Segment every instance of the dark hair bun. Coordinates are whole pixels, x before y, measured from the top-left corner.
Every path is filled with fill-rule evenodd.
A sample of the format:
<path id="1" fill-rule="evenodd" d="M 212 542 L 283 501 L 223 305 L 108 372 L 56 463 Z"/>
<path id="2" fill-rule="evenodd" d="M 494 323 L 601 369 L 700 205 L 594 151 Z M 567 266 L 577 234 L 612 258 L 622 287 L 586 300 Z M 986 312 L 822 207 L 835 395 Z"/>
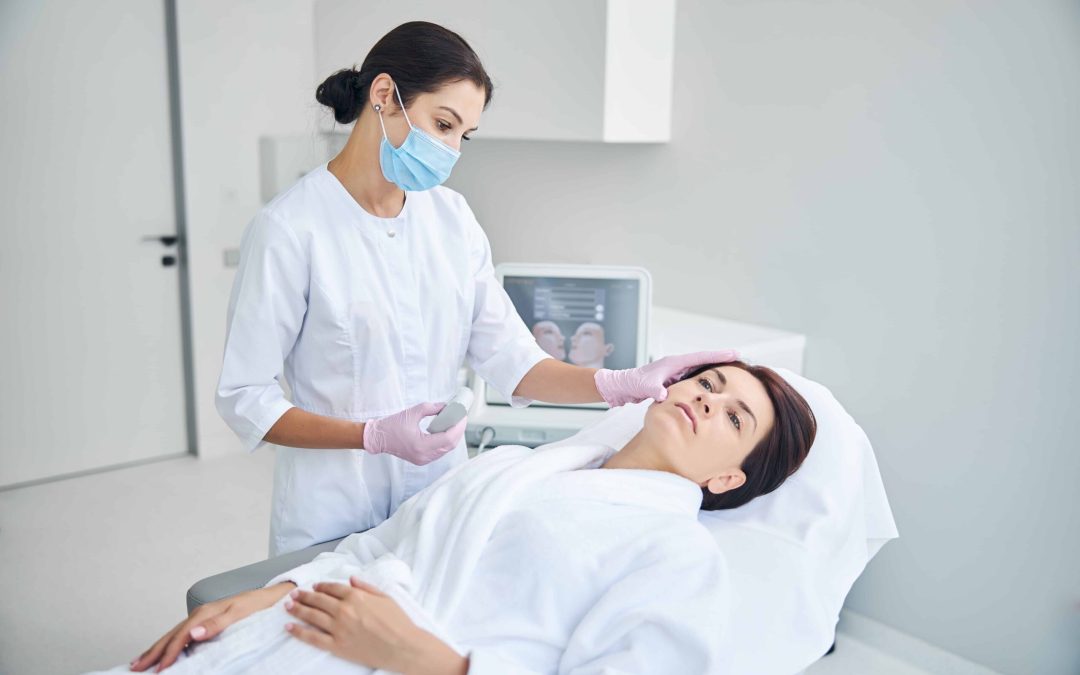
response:
<path id="1" fill-rule="evenodd" d="M 368 102 L 368 90 L 379 75 L 385 73 L 392 79 L 401 105 L 407 108 L 418 94 L 431 93 L 447 83 L 465 80 L 472 82 L 485 91 L 484 107 L 490 102 L 493 86 L 477 55 L 461 36 L 441 26 L 427 22 L 414 21 L 402 24 L 383 36 L 373 47 L 358 70 L 350 68 L 336 72 L 317 87 L 315 100 L 333 110 L 336 121 L 342 125 L 357 121 Z M 392 96 L 387 103 L 392 105 L 397 102 Z"/>
<path id="2" fill-rule="evenodd" d="M 348 124 L 354 122 L 359 116 L 365 98 L 365 93 L 360 81 L 360 72 L 350 68 L 341 70 L 333 74 L 317 87 L 316 94 L 316 99 L 319 103 L 331 108 L 334 112 L 335 120 L 341 124 Z"/>

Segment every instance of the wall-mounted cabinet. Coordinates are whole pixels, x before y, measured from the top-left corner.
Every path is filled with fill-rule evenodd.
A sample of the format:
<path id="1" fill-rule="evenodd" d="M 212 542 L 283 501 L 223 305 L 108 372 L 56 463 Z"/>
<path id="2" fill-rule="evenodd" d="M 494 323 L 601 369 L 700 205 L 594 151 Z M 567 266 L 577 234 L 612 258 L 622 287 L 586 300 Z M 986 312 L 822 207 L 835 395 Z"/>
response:
<path id="1" fill-rule="evenodd" d="M 495 94 L 476 138 L 619 142 L 665 142 L 670 140 L 672 75 L 676 0 L 545 0 L 541 2 L 520 2 L 472 0 L 402 2 L 398 0 L 317 0 L 315 4 L 316 64 L 320 78 L 344 67 L 359 66 L 370 47 L 390 29 L 408 20 L 428 20 L 459 32 L 476 50 L 495 83 Z"/>

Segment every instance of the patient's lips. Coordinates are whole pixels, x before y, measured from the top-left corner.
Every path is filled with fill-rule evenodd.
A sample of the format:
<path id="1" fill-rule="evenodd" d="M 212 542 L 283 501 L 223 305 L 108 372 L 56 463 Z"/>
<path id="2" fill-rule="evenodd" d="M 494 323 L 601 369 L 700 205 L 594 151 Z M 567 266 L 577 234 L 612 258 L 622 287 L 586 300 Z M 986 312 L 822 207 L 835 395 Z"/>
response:
<path id="1" fill-rule="evenodd" d="M 689 420 L 692 426 L 695 435 L 697 431 L 697 422 L 696 417 L 691 408 L 687 404 L 683 403 L 676 403 L 676 407 L 683 411 L 683 412 Z"/>

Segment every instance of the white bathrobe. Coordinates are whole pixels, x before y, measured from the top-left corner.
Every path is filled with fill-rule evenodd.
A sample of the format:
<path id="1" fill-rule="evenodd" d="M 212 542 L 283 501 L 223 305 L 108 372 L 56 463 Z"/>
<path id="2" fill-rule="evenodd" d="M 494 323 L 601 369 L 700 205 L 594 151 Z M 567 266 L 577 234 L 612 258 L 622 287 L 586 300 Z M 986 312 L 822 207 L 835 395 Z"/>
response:
<path id="1" fill-rule="evenodd" d="M 596 468 L 613 452 L 608 446 L 562 445 L 535 451 L 517 446 L 502 447 L 462 465 L 404 504 L 389 520 L 367 532 L 351 535 L 331 551 L 268 582 L 293 581 L 305 589 L 320 581 L 347 582 L 355 574 L 393 597 L 416 622 L 470 658 L 470 675 L 544 673 L 666 673 L 691 674 L 716 672 L 716 649 L 728 618 L 726 569 L 714 539 L 697 520 L 702 491 L 690 481 L 666 472 Z M 283 624 L 296 620 L 283 610 L 284 599 L 230 627 L 215 639 L 199 645 L 167 672 L 183 673 L 369 673 L 369 669 L 345 661 L 287 635 Z"/>

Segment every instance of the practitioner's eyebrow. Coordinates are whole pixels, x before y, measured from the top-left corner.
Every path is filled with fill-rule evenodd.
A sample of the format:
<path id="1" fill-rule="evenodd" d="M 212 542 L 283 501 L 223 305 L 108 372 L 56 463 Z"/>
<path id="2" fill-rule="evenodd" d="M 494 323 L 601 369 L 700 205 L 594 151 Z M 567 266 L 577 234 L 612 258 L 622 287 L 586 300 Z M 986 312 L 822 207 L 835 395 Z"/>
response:
<path id="1" fill-rule="evenodd" d="M 756 431 L 758 426 L 758 422 L 754 414 L 743 400 L 737 399 L 737 404 L 753 419 Z M 713 368 L 709 370 L 716 375 L 722 385 L 727 386 L 727 379 L 718 369 Z"/>
<path id="2" fill-rule="evenodd" d="M 447 106 L 437 106 L 441 109 L 443 109 L 451 113 L 456 119 L 459 124 L 464 124 L 463 120 L 456 110 Z M 468 131 L 474 132 L 478 130 L 478 127 L 474 127 Z"/>

